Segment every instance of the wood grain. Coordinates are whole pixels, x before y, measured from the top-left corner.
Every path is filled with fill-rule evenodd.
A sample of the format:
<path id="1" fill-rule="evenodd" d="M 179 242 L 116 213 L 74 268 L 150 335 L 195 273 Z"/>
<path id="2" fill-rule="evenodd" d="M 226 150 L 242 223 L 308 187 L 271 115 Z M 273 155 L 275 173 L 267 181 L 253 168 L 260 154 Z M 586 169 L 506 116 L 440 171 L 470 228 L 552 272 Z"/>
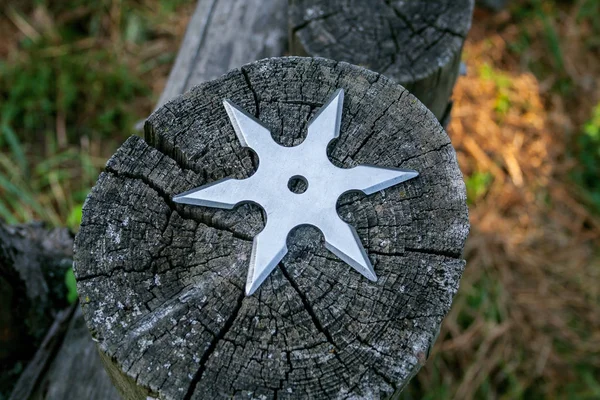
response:
<path id="1" fill-rule="evenodd" d="M 269 59 L 250 64 L 197 87 L 161 107 L 146 121 L 145 138 L 131 137 L 110 160 L 85 203 L 81 230 L 76 239 L 75 268 L 83 313 L 114 382 L 126 400 L 150 396 L 171 399 L 262 398 L 385 398 L 402 388 L 424 363 L 442 320 L 449 309 L 465 264 L 460 255 L 469 229 L 464 185 L 449 138 L 432 113 L 404 88 L 382 75 L 342 62 L 294 57 Z M 309 228 L 297 229 L 288 240 L 290 251 L 253 297 L 243 295 L 253 236 L 265 226 L 260 207 L 245 204 L 230 211 L 173 204 L 172 195 L 225 177 L 244 178 L 254 173 L 259 160 L 238 142 L 221 103 L 225 97 L 242 106 L 271 129 L 274 140 L 285 146 L 299 144 L 306 135 L 306 124 L 329 96 L 340 86 L 346 93 L 340 139 L 329 148 L 330 160 L 341 167 L 369 164 L 416 169 L 420 177 L 369 197 L 349 193 L 338 201 L 338 214 L 356 228 L 380 279 L 375 283 L 366 280 L 324 249 L 319 232 Z"/>
<path id="2" fill-rule="evenodd" d="M 43 373 L 33 386 L 33 391 L 30 400 L 119 400 L 120 397 L 103 367 L 95 344 L 92 340 L 78 305 L 75 305 L 76 309 L 68 325 L 66 334 L 56 354 Z M 26 397 L 14 397 L 18 400 Z"/>
<path id="3" fill-rule="evenodd" d="M 449 101 L 459 70 L 461 54 L 465 38 L 470 28 L 474 4 L 474 0 L 439 0 L 417 1 L 393 0 L 353 0 L 347 1 L 289 0 L 290 52 L 294 55 L 318 56 L 359 65 L 381 73 L 399 82 L 431 109 L 438 119 L 443 120 L 449 112 Z"/>
<path id="4" fill-rule="evenodd" d="M 232 68 L 263 58 L 285 55 L 287 45 L 287 2 L 283 0 L 199 0 L 195 11 L 190 21 L 176 60 L 166 85 L 157 104 L 157 108 L 196 85 L 218 77 Z"/>

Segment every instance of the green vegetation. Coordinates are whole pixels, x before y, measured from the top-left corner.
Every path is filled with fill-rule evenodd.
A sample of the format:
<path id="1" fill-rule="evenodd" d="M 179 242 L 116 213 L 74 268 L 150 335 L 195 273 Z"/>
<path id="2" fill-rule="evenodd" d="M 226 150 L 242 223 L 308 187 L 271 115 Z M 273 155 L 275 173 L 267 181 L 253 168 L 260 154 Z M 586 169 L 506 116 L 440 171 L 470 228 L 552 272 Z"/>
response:
<path id="1" fill-rule="evenodd" d="M 194 0 L 101 0 L 94 2 L 83 0 L 30 0 L 0 7 L 0 22 L 10 27 L 13 48 L 0 53 L 0 219 L 12 223 L 40 220 L 77 231 L 83 202 L 108 157 L 127 136 L 135 133 L 132 125 L 150 113 L 157 93 L 154 81 L 164 78 L 176 53 L 179 35 L 174 26 Z M 447 323 L 454 324 L 455 332 L 443 331 L 439 342 L 446 340 L 457 347 L 435 351 L 424 369 L 400 397 L 404 399 L 437 399 L 460 398 L 459 388 L 469 385 L 464 397 L 513 399 L 532 398 L 600 399 L 600 374 L 597 349 L 588 356 L 571 356 L 582 348 L 558 339 L 564 326 L 537 325 L 514 317 L 523 313 L 523 303 L 515 303 L 508 289 L 527 276 L 536 257 L 546 237 L 526 237 L 531 243 L 519 247 L 495 231 L 497 220 L 490 224 L 492 233 L 480 231 L 475 221 L 472 237 L 479 254 L 466 254 L 469 263 Z M 514 85 L 515 64 L 537 76 L 537 82 L 550 88 L 542 97 L 558 96 L 566 105 L 563 114 L 573 113 L 582 107 L 586 123 L 571 118 L 576 132 L 566 157 L 574 157 L 573 178 L 591 207 L 600 213 L 600 104 L 596 97 L 588 107 L 578 94 L 578 84 L 568 72 L 569 62 L 582 54 L 597 61 L 600 44 L 600 1 L 594 0 L 571 2 L 536 0 L 509 1 L 510 20 L 499 23 L 498 31 L 510 25 L 503 38 L 509 51 L 483 65 L 474 73 L 483 81 L 496 86 L 493 121 L 502 124 L 517 105 Z M 540 306 L 539 313 L 547 313 L 553 322 L 566 318 L 572 325 L 564 337 L 586 339 L 594 334 L 586 323 L 597 307 L 598 295 L 583 293 L 588 303 L 578 302 L 565 290 L 555 316 Z M 554 357 L 564 363 L 564 376 L 554 375 L 558 383 L 533 371 L 516 370 L 515 364 L 525 364 L 531 353 L 532 338 L 550 341 Z M 474 168 L 466 180 L 468 202 L 471 210 L 485 203 L 493 203 L 497 183 L 491 173 Z M 568 282 L 559 288 L 564 289 L 578 279 L 587 280 L 588 276 L 569 269 L 573 282 L 565 278 L 561 269 L 540 268 L 531 289 L 531 302 L 546 300 L 536 291 L 539 285 L 556 297 L 552 284 Z M 537 331 L 526 339 L 501 330 L 507 324 L 521 323 Z M 78 298 L 72 270 L 60 277 L 70 303 Z M 575 23 L 590 29 L 565 42 L 566 23 Z M 18 363 L 4 380 L 13 382 L 24 366 Z M 493 16 L 474 24 L 496 24 Z M 577 50 L 566 44 L 584 43 Z M 550 393 L 546 386 L 561 387 Z M 527 219 L 527 214 L 507 217 Z M 510 57 L 518 59 L 517 64 L 506 61 Z M 526 229 L 536 229 L 534 220 Z M 466 99 L 477 107 L 477 99 Z M 504 69 L 503 62 L 514 67 Z M 519 254 L 524 249 L 533 254 Z M 564 377 L 575 373 L 576 379 Z"/>
<path id="2" fill-rule="evenodd" d="M 156 96 L 152 86 L 157 79 L 165 76 L 176 53 L 180 32 L 177 22 L 181 20 L 182 6 L 195 4 L 195 0 L 101 0 L 92 2 L 84 0 L 25 0 L 0 3 L 0 220 L 11 224 L 39 220 L 45 221 L 51 226 L 66 226 L 74 232 L 78 230 L 83 202 L 108 158 L 122 141 L 135 132 L 133 125 L 151 112 Z M 52 281 L 51 289 L 72 304 L 78 298 L 72 269 L 67 265 Z M 4 366 L 0 383 L 0 399 L 6 399 L 25 365 L 17 360 L 14 364 Z"/>
<path id="3" fill-rule="evenodd" d="M 72 269 L 68 269 L 65 275 L 65 285 L 67 288 L 67 299 L 69 303 L 74 303 L 77 299 L 78 295 L 76 285 L 76 280 Z"/>
<path id="4" fill-rule="evenodd" d="M 511 106 L 509 92 L 511 85 L 511 79 L 507 74 L 495 69 L 485 62 L 480 69 L 479 74 L 482 79 L 493 82 L 497 88 L 498 94 L 496 99 L 495 110 L 498 114 L 502 116 L 507 114 Z"/>
<path id="5" fill-rule="evenodd" d="M 594 109 L 590 121 L 584 125 L 583 131 L 578 137 L 578 145 L 577 154 L 580 166 L 574 171 L 575 180 L 584 190 L 590 202 L 595 208 L 597 212 L 600 212 L 600 102 Z"/>
<path id="6" fill-rule="evenodd" d="M 511 11 L 521 26 L 518 41 L 509 44 L 509 48 L 520 56 L 530 48 L 534 39 L 542 39 L 545 43 L 545 52 L 527 62 L 527 67 L 531 69 L 540 80 L 551 78 L 553 90 L 562 96 L 565 101 L 572 101 L 579 94 L 575 92 L 576 83 L 574 75 L 566 70 L 565 59 L 570 57 L 570 46 L 561 41 L 560 24 L 575 22 L 580 30 L 582 46 L 582 50 L 593 53 L 600 48 L 600 2 L 596 0 L 583 0 L 576 3 L 572 9 L 567 9 L 559 1 L 529 0 L 516 2 L 512 6 Z M 573 173 L 575 181 L 583 190 L 583 195 L 596 212 L 600 211 L 600 184 L 598 180 L 600 173 L 600 103 L 592 110 L 590 119 L 575 139 L 571 151 L 580 163 Z M 542 25 L 541 34 L 535 37 L 533 32 L 536 21 Z M 567 20 L 574 17 L 572 21 Z"/>
<path id="7" fill-rule="evenodd" d="M 476 172 L 469 176 L 465 181 L 467 193 L 467 201 L 469 205 L 472 205 L 485 196 L 493 180 L 492 175 L 488 172 Z"/>
<path id="8" fill-rule="evenodd" d="M 66 225 L 75 228 L 71 214 L 80 208 L 106 159 L 120 142 L 133 133 L 134 123 L 150 113 L 153 101 L 147 81 L 153 70 L 171 61 L 174 56 L 173 47 L 167 52 L 144 53 L 143 45 L 159 39 L 161 27 L 181 5 L 192 0 L 162 0 L 158 2 L 125 0 L 116 9 L 114 2 L 107 0 L 93 2 L 70 0 L 64 2 L 36 1 L 29 4 L 17 3 L 4 9 L 4 23 L 20 27 L 21 32 L 14 30 L 17 50 L 9 52 L 0 62 L 0 217 L 10 223 L 41 219 L 53 225 Z"/>

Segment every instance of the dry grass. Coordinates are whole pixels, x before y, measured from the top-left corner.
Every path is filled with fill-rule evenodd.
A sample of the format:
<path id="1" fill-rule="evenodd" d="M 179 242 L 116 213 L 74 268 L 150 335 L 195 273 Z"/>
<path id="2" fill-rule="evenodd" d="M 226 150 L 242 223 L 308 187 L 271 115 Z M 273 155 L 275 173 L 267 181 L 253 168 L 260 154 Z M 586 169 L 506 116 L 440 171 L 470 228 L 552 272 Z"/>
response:
<path id="1" fill-rule="evenodd" d="M 427 389 L 442 386 L 440 398 L 468 399 L 477 398 L 600 398 L 600 262 L 598 256 L 600 237 L 600 220 L 585 207 L 569 175 L 576 161 L 567 156 L 572 141 L 600 98 L 599 86 L 585 77 L 599 78 L 600 54 L 583 50 L 585 26 L 573 24 L 573 15 L 569 14 L 555 26 L 564 41 L 565 73 L 576 85 L 570 94 L 559 96 L 555 83 L 563 78 L 561 72 L 549 67 L 541 80 L 528 71 L 523 58 L 550 65 L 552 61 L 543 41 L 541 21 L 534 21 L 526 28 L 533 37 L 532 46 L 516 56 L 508 48 L 524 30 L 507 12 L 497 15 L 477 12 L 474 26 L 464 49 L 469 75 L 460 79 L 454 93 L 455 107 L 449 133 L 458 154 L 459 163 L 470 187 L 470 219 L 473 227 L 464 252 L 468 262 L 459 293 L 450 314 L 446 319 L 430 360 L 413 385 L 414 393 L 439 398 Z M 564 12 L 575 13 L 575 6 Z"/>
<path id="2" fill-rule="evenodd" d="M 100 0 L 92 3 L 81 0 L 50 1 L 13 1 L 0 4 L 0 218 L 12 223 L 41 219 L 53 225 L 68 225 L 75 229 L 83 200 L 107 160 L 121 142 L 134 132 L 133 125 L 151 112 L 166 80 L 179 43 L 184 33 L 195 2 L 191 0 Z"/>

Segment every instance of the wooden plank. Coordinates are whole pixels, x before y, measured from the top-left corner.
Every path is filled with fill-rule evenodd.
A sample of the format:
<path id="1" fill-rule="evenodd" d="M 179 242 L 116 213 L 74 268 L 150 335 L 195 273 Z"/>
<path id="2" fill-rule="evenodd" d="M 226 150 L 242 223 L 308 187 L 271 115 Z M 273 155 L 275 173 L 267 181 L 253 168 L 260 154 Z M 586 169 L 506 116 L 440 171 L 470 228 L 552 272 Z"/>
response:
<path id="1" fill-rule="evenodd" d="M 190 22 L 176 60 L 164 90 L 157 104 L 157 108 L 196 85 L 215 78 L 238 66 L 263 58 L 284 55 L 287 47 L 287 0 L 200 0 Z"/>
<path id="2" fill-rule="evenodd" d="M 72 256 L 73 239 L 66 228 L 46 229 L 42 223 L 34 223 L 11 226 L 0 223 L 0 364 L 26 360 L 40 344 L 54 320 L 54 311 L 68 306 L 61 291 L 52 290 L 57 286 L 63 285 L 64 275 L 70 266 L 68 261 Z"/>
<path id="3" fill-rule="evenodd" d="M 35 355 L 21 375 L 11 394 L 9 400 L 14 400 L 29 399 L 34 389 L 36 388 L 41 376 L 51 362 L 59 345 L 61 344 L 70 319 L 74 312 L 76 305 L 59 312 L 54 322 L 48 331 L 43 341 Z"/>
<path id="4" fill-rule="evenodd" d="M 77 305 L 77 309 L 69 324 L 68 331 L 56 356 L 53 360 L 44 376 L 37 384 L 30 400 L 78 400 L 82 399 L 91 400 L 118 400 L 120 397 L 101 364 L 99 354 L 86 326 L 80 309 Z"/>

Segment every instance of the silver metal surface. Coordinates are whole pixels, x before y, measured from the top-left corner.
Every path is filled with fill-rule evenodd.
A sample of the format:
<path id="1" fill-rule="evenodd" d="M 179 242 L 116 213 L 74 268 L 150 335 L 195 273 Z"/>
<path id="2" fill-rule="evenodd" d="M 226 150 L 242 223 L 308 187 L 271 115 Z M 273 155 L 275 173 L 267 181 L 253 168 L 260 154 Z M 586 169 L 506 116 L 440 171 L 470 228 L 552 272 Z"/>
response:
<path id="1" fill-rule="evenodd" d="M 374 270 L 354 228 L 339 218 L 336 209 L 336 202 L 341 195 L 350 191 L 361 191 L 368 195 L 418 176 L 417 171 L 362 165 L 349 169 L 342 169 L 332 165 L 327 156 L 327 144 L 339 136 L 344 94 L 343 90 L 339 88 L 308 125 L 308 135 L 300 145 L 293 147 L 282 147 L 274 141 L 268 129 L 253 117 L 226 99 L 224 105 L 239 140 L 243 146 L 252 148 L 259 156 L 259 167 L 253 176 L 243 180 L 225 179 L 180 194 L 172 198 L 175 202 L 194 205 L 230 209 L 241 203 L 252 202 L 262 206 L 267 216 L 266 227 L 254 238 L 245 294 L 252 295 L 287 253 L 286 239 L 291 229 L 303 225 L 313 225 L 324 234 L 326 248 L 367 278 L 373 281 L 377 279 Z M 288 187 L 290 179 L 303 179 L 309 187 L 301 194 L 292 192 Z"/>

